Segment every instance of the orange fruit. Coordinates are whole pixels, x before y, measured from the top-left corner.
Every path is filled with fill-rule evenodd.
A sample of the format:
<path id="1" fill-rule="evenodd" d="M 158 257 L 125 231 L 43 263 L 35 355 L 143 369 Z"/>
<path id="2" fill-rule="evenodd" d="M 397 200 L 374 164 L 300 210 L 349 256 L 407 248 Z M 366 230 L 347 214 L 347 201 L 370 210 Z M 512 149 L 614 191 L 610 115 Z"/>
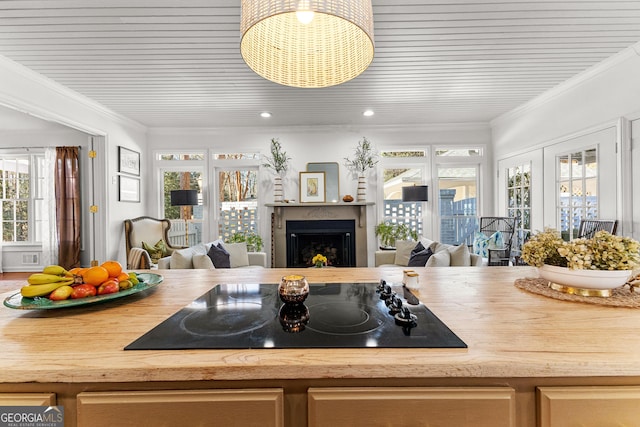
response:
<path id="1" fill-rule="evenodd" d="M 124 272 L 121 272 L 116 278 L 120 281 L 128 280 L 129 278 L 129 277 L 128 273 Z"/>
<path id="2" fill-rule="evenodd" d="M 81 276 L 87 269 L 88 268 L 76 267 L 69 270 L 69 273 L 74 275 L 78 275 Z"/>
<path id="3" fill-rule="evenodd" d="M 110 260 L 101 264 L 101 266 L 107 270 L 109 274 L 109 277 L 117 277 L 123 270 L 122 266 L 118 261 Z"/>
<path id="4" fill-rule="evenodd" d="M 101 266 L 94 266 L 87 269 L 82 275 L 85 284 L 89 284 L 94 286 L 98 286 L 109 278 L 109 273 L 107 269 Z"/>

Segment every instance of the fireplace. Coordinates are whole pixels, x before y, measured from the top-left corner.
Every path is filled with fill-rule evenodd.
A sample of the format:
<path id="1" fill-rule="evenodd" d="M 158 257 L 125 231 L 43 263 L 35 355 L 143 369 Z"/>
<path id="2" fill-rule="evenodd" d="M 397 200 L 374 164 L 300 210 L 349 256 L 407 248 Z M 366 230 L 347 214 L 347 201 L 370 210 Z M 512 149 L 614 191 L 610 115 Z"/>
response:
<path id="1" fill-rule="evenodd" d="M 353 202 L 351 203 L 326 203 L 322 204 L 308 203 L 275 203 L 266 205 L 273 208 L 271 216 L 271 266 L 278 268 L 306 267 L 310 265 L 306 259 L 302 256 L 302 252 L 309 253 L 321 248 L 323 250 L 312 254 L 311 257 L 327 250 L 329 254 L 335 254 L 335 264 L 341 266 L 367 267 L 368 263 L 367 240 L 367 208 L 375 206 L 370 202 Z"/>
<path id="2" fill-rule="evenodd" d="M 355 220 L 293 220 L 286 222 L 287 260 L 287 267 L 308 267 L 313 265 L 312 259 L 316 254 L 321 254 L 327 257 L 327 265 L 337 267 L 355 267 Z"/>

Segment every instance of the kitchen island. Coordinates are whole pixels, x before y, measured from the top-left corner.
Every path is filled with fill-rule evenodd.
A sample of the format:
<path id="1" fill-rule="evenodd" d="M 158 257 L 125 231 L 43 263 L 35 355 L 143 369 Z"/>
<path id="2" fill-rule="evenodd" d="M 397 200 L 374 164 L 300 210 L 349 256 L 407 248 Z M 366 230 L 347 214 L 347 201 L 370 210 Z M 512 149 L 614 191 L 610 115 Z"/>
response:
<path id="1" fill-rule="evenodd" d="M 141 419 L 157 426 L 151 413 L 168 423 L 177 412 L 186 427 L 207 418 L 214 425 L 373 425 L 393 420 L 392 425 L 486 426 L 517 426 L 604 425 L 597 416 L 613 425 L 640 425 L 640 310 L 561 301 L 525 292 L 513 286 L 517 278 L 538 277 L 535 267 L 470 267 L 415 269 L 420 275 L 419 299 L 469 346 L 465 349 L 412 349 L 408 348 L 201 350 L 124 351 L 123 348 L 215 286 L 227 283 L 278 283 L 283 274 L 304 274 L 311 283 L 401 282 L 401 267 L 369 268 L 186 270 L 155 270 L 164 277 L 164 283 L 146 292 L 95 305 L 55 310 L 13 310 L 3 306 L 0 310 L 0 405 L 21 401 L 65 406 L 65 426 L 140 425 Z"/>

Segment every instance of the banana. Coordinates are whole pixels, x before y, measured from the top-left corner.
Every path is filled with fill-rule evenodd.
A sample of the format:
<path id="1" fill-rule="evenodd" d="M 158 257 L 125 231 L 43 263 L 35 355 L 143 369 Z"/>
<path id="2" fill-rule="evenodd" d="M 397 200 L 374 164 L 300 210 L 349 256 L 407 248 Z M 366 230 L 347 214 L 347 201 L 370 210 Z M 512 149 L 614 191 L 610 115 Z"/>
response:
<path id="1" fill-rule="evenodd" d="M 134 272 L 130 272 L 128 273 L 129 277 L 130 282 L 131 280 L 132 285 L 137 285 L 139 282 L 139 280 L 136 273 Z"/>
<path id="2" fill-rule="evenodd" d="M 50 283 L 32 285 L 28 285 L 21 288 L 21 294 L 23 297 L 32 298 L 48 295 L 56 289 L 60 287 L 65 286 L 72 285 L 74 280 L 66 278 L 68 279 L 62 281 Z"/>
<path id="3" fill-rule="evenodd" d="M 30 285 L 37 285 L 53 283 L 61 282 L 70 280 L 70 278 L 68 277 L 42 273 L 34 273 L 29 276 L 27 280 Z"/>
<path id="4" fill-rule="evenodd" d="M 70 274 L 66 269 L 61 266 L 57 265 L 50 265 L 46 267 L 45 267 L 42 272 L 44 274 L 48 274 L 60 276 L 69 276 Z"/>

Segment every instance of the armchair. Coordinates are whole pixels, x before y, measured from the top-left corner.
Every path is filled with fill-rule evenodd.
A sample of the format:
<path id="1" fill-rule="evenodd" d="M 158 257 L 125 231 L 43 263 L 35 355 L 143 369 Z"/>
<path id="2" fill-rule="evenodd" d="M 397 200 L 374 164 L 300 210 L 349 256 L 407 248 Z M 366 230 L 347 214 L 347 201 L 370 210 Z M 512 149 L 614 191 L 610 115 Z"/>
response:
<path id="1" fill-rule="evenodd" d="M 510 217 L 481 217 L 480 220 L 479 231 L 489 237 L 497 231 L 500 231 L 502 235 L 504 244 L 503 248 L 499 249 L 488 249 L 488 266 L 494 266 L 509 265 L 510 263 L 512 241 L 516 226 L 516 218 Z"/>
<path id="2" fill-rule="evenodd" d="M 127 269 L 147 269 L 152 267 L 151 258 L 147 251 L 143 248 L 142 242 L 153 246 L 159 241 L 163 241 L 168 253 L 172 252 L 183 247 L 172 246 L 169 242 L 168 233 L 172 223 L 167 219 L 156 219 L 146 216 L 137 218 L 124 220 L 125 233 L 126 255 Z"/>

